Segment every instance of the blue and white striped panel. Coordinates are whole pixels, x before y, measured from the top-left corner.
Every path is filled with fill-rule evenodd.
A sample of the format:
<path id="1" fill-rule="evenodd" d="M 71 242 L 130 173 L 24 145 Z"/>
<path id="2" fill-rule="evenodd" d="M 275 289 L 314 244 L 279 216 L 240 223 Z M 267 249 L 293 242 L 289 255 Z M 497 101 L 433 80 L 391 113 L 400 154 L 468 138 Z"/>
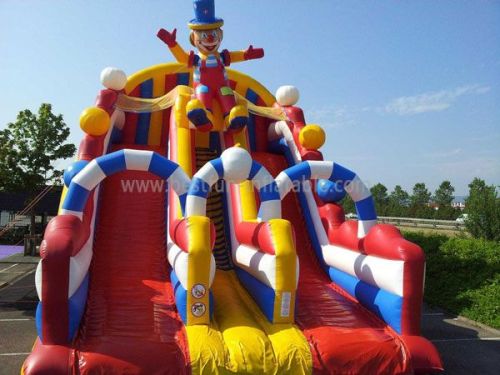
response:
<path id="1" fill-rule="evenodd" d="M 262 221 L 267 221 L 272 218 L 281 217 L 281 200 L 278 187 L 274 179 L 267 169 L 257 162 L 253 161 L 249 176 L 249 178 L 259 193 L 260 200 L 259 217 Z"/>
<path id="2" fill-rule="evenodd" d="M 387 323 L 397 332 L 401 335 L 401 317 L 402 313 L 403 297 L 380 288 L 342 271 L 334 268 L 329 268 L 328 272 L 331 279 L 333 281 L 353 297 L 357 299 L 361 304 L 374 313 Z"/>
<path id="3" fill-rule="evenodd" d="M 405 262 L 402 260 L 387 259 L 375 256 L 361 254 L 358 252 L 336 245 L 325 245 L 323 248 L 323 257 L 327 265 L 346 273 L 376 287 L 387 291 L 398 296 L 403 297 L 404 287 L 404 270 Z"/>
<path id="4" fill-rule="evenodd" d="M 346 191 L 354 201 L 359 220 L 358 237 L 364 237 L 370 228 L 376 223 L 377 217 L 374 202 L 370 191 L 357 175 L 348 169 L 336 163 L 325 161 L 305 161 L 283 171 L 277 176 L 276 181 L 281 199 L 285 197 L 295 184 L 304 180 L 327 179 L 333 182 L 338 182 L 343 183 Z"/>
<path id="5" fill-rule="evenodd" d="M 261 165 L 255 161 L 250 162 L 243 176 L 241 175 L 242 169 L 235 171 L 239 176 L 229 175 L 225 168 L 221 157 L 207 163 L 195 174 L 189 188 L 186 204 L 186 216 L 206 216 L 206 200 L 211 188 L 218 179 L 227 179 L 239 184 L 245 180 L 251 180 L 256 189 L 258 189 L 261 202 L 259 216 L 264 222 L 274 218 L 281 218 L 281 203 L 278 186 L 269 172 Z M 240 167 L 245 168 L 244 163 Z"/>
<path id="6" fill-rule="evenodd" d="M 190 182 L 187 176 L 178 165 L 162 156 L 151 151 L 135 150 L 124 149 L 105 155 L 93 160 L 74 177 L 69 186 L 67 194 L 62 207 L 62 214 L 70 214 L 82 218 L 84 208 L 91 191 L 104 179 L 116 173 L 127 170 L 144 171 L 148 171 L 162 178 L 167 180 L 169 184 L 179 196 L 182 203 L 184 201 Z"/>
<path id="7" fill-rule="evenodd" d="M 235 263 L 263 283 L 275 290 L 277 289 L 276 270 L 276 256 L 262 252 L 252 246 L 244 245 L 240 245 L 233 248 L 232 253 L 233 259 Z M 296 287 L 298 286 L 299 274 L 299 268 L 297 265 L 296 270 Z M 296 264 L 299 265 L 299 261 L 297 256 L 296 260 Z"/>

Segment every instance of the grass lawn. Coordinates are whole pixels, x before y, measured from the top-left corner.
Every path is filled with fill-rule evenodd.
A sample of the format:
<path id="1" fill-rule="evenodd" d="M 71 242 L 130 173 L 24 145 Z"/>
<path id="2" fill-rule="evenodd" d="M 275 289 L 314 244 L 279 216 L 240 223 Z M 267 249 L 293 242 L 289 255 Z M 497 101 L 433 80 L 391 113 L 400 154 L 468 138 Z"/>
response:
<path id="1" fill-rule="evenodd" d="M 463 231 L 457 230 L 436 229 L 430 228 L 423 228 L 404 226 L 397 226 L 400 231 L 405 232 L 415 232 L 427 235 L 442 235 L 450 237 L 470 237 L 469 233 L 464 230 Z"/>
<path id="2" fill-rule="evenodd" d="M 438 306 L 452 312 L 495 328 L 500 329 L 500 243 L 463 237 L 449 237 L 445 235 L 405 231 L 404 235 L 409 240 L 421 246 L 426 254 L 426 282 L 424 299 L 429 305 Z"/>

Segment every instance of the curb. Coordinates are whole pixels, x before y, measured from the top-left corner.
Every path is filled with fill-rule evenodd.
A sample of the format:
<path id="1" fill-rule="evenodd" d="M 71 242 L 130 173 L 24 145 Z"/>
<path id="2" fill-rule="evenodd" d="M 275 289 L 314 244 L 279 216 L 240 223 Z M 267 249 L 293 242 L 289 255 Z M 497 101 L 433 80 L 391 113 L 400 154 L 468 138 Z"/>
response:
<path id="1" fill-rule="evenodd" d="M 16 254 L 0 259 L 0 264 L 11 264 L 15 263 L 24 264 L 38 264 L 38 262 L 42 259 L 38 256 L 25 256 L 23 255 Z"/>
<path id="2" fill-rule="evenodd" d="M 500 330 L 494 329 L 496 328 L 491 327 L 479 322 L 470 319 L 460 315 L 455 315 L 457 320 L 463 321 L 464 322 L 473 326 L 475 326 L 491 333 L 496 336 L 500 337 Z"/>
<path id="3" fill-rule="evenodd" d="M 427 306 L 437 310 L 442 313 L 449 316 L 451 318 L 461 321 L 470 325 L 484 330 L 487 331 L 500 338 L 500 330 L 494 328 L 487 325 L 468 318 L 464 316 L 451 312 L 439 306 L 432 306 L 427 304 Z"/>

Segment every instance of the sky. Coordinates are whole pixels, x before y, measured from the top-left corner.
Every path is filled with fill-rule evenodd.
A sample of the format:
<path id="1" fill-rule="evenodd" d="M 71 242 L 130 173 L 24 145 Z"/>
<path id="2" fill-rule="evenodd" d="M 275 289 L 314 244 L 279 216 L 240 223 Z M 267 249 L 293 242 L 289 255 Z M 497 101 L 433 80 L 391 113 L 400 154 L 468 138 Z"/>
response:
<path id="1" fill-rule="evenodd" d="M 432 192 L 443 180 L 450 180 L 456 189 L 456 195 L 465 195 L 473 178 L 480 177 L 490 184 L 500 185 L 500 1 L 440 1 L 216 0 L 216 14 L 225 20 L 223 49 L 246 49 L 249 44 L 266 49 L 266 58 L 232 66 L 257 79 L 273 93 L 282 85 L 294 85 L 300 90 L 301 98 L 298 104 L 304 110 L 307 123 L 317 123 L 325 129 L 328 139 L 322 150 L 326 159 L 335 161 L 353 170 L 369 185 L 381 182 L 391 190 L 397 183 L 410 192 L 415 183 L 424 182 Z M 99 73 L 106 66 L 115 66 L 130 74 L 149 66 L 174 60 L 155 35 L 159 28 L 178 29 L 178 40 L 185 48 L 189 48 L 187 23 L 193 16 L 191 0 L 107 1 L 0 0 L 0 130 L 16 119 L 17 112 L 27 108 L 36 111 L 41 103 L 51 103 L 55 113 L 61 113 L 71 129 L 70 141 L 78 144 L 83 135 L 78 120 L 81 111 L 92 104 L 100 88 Z"/>

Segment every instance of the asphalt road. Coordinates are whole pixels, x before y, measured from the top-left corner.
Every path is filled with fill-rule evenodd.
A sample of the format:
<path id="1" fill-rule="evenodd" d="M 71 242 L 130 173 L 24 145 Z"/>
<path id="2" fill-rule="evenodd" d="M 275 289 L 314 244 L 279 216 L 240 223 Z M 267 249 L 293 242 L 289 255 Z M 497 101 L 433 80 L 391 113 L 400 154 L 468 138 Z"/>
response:
<path id="1" fill-rule="evenodd" d="M 500 331 L 484 326 L 479 326 L 474 322 L 448 314 L 439 309 L 432 309 L 427 306 L 424 310 L 422 325 L 422 334 L 432 342 L 437 348 L 443 360 L 446 374 L 459 375 L 471 375 L 475 374 L 488 375 L 496 375 L 500 374 Z"/>
<path id="2" fill-rule="evenodd" d="M 495 330 L 477 326 L 472 322 L 457 318 L 445 313 L 441 310 L 426 308 L 423 317 L 423 335 L 432 341 L 438 349 L 445 364 L 446 374 L 461 375 L 479 374 L 484 375 L 496 375 L 500 373 L 500 332 Z M 37 300 L 34 284 L 34 263 L 31 267 L 23 266 L 24 275 L 14 275 L 10 282 L 0 289 L 0 375 L 19 374 L 22 363 L 30 351 L 36 336 L 34 317 Z M 22 272 L 15 271 L 17 266 L 6 269 L 16 263 L 5 264 L 0 262 L 0 275 L 10 272 Z"/>
<path id="3" fill-rule="evenodd" d="M 36 337 L 35 321 L 34 321 L 36 305 L 38 300 L 34 286 L 34 266 L 32 271 L 12 284 L 3 287 L 0 291 L 0 375 L 19 374 L 21 366 L 24 360 L 29 353 Z"/>

